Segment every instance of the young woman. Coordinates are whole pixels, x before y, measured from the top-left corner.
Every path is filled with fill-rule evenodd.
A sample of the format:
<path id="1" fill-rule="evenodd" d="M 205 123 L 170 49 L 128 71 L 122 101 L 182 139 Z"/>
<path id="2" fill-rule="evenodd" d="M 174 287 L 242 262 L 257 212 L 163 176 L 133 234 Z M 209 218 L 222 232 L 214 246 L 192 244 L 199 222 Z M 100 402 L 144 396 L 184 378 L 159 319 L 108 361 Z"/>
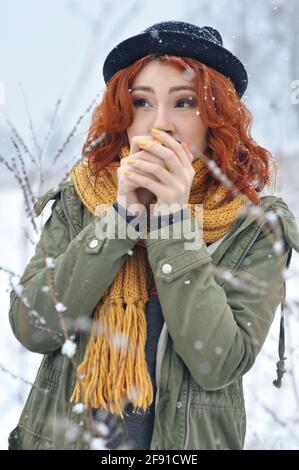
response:
<path id="1" fill-rule="evenodd" d="M 41 365 L 17 426 L 9 435 L 9 449 L 66 449 L 121 448 L 125 445 L 140 449 L 242 449 L 245 441 L 246 422 L 242 377 L 252 366 L 267 336 L 277 308 L 284 297 L 284 270 L 289 265 L 292 248 L 299 249 L 298 231 L 292 214 L 281 198 L 259 194 L 271 178 L 272 155 L 250 136 L 252 116 L 241 99 L 247 85 L 247 74 L 241 61 L 223 47 L 221 35 L 214 29 L 176 21 L 157 23 L 116 46 L 106 58 L 103 70 L 107 87 L 101 103 L 94 110 L 90 130 L 83 148 L 84 159 L 72 168 L 69 179 L 37 200 L 35 211 L 38 216 L 49 200 L 54 200 L 51 216 L 45 224 L 35 252 L 21 279 L 19 288 L 11 293 L 10 321 L 14 335 L 28 350 L 43 354 Z M 284 368 L 282 323 L 278 377 L 274 384 L 279 387 Z M 102 419 L 113 419 L 116 432 L 108 435 Z"/>

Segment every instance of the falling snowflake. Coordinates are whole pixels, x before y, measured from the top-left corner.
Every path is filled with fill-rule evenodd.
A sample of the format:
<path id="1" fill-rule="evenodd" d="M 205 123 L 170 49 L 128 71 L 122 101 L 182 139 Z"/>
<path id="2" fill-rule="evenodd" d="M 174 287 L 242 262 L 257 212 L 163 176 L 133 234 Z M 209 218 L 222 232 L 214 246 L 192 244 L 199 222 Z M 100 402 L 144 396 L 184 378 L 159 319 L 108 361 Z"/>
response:
<path id="1" fill-rule="evenodd" d="M 127 336 L 127 335 L 124 334 L 120 332 L 113 334 L 113 344 L 116 348 L 121 349 L 127 349 L 129 340 Z"/>
<path id="2" fill-rule="evenodd" d="M 202 341 L 198 340 L 194 342 L 194 347 L 199 350 L 203 348 L 203 344 Z"/>
<path id="3" fill-rule="evenodd" d="M 15 277 L 13 278 L 12 278 L 11 282 L 13 286 L 13 288 L 17 296 L 20 297 L 22 296 L 22 293 L 24 288 L 21 283 L 20 285 L 19 282 L 19 278 Z"/>
<path id="4" fill-rule="evenodd" d="M 93 438 L 91 442 L 90 443 L 90 449 L 93 450 L 107 450 L 105 445 L 105 441 L 101 438 Z"/>
<path id="5" fill-rule="evenodd" d="M 77 345 L 71 339 L 67 339 L 63 345 L 62 348 L 62 354 L 66 355 L 67 357 L 72 358 L 75 354 Z"/>
<path id="6" fill-rule="evenodd" d="M 73 407 L 73 409 L 74 413 L 79 414 L 83 413 L 84 409 L 84 404 L 82 403 L 76 403 Z"/>
<path id="7" fill-rule="evenodd" d="M 95 427 L 97 431 L 103 435 L 104 436 L 108 436 L 110 432 L 109 428 L 108 427 L 105 423 L 101 422 L 102 423 L 96 423 Z"/>
<path id="8" fill-rule="evenodd" d="M 151 32 L 150 30 L 150 35 L 151 35 L 153 39 L 158 39 L 159 37 L 159 31 L 155 29 L 154 28 Z"/>
<path id="9" fill-rule="evenodd" d="M 283 270 L 282 268 L 281 274 L 283 279 L 285 280 L 289 279 L 293 277 L 293 273 L 291 272 L 286 268 L 284 268 Z"/>
<path id="10" fill-rule="evenodd" d="M 265 214 L 265 220 L 267 220 L 272 223 L 276 223 L 278 219 L 278 218 L 277 214 L 273 212 L 268 212 L 270 213 Z"/>
<path id="11" fill-rule="evenodd" d="M 273 244 L 273 248 L 274 252 L 278 253 L 279 254 L 283 252 L 283 244 L 281 240 L 278 241 L 277 241 Z"/>
<path id="12" fill-rule="evenodd" d="M 92 325 L 92 321 L 90 318 L 82 316 L 79 316 L 74 322 L 74 328 L 83 331 L 88 331 L 90 330 Z"/>
<path id="13" fill-rule="evenodd" d="M 30 304 L 28 300 L 25 296 L 23 296 L 21 297 L 22 301 L 27 308 L 30 308 Z"/>
<path id="14" fill-rule="evenodd" d="M 47 268 L 52 269 L 55 267 L 55 263 L 54 258 L 50 257 L 46 257 L 46 264 Z"/>
<path id="15" fill-rule="evenodd" d="M 182 73 L 183 77 L 186 79 L 192 81 L 195 75 L 195 74 L 194 70 L 190 67 L 189 67 L 183 72 Z"/>
<path id="16" fill-rule="evenodd" d="M 199 369 L 202 374 L 205 375 L 209 374 L 211 370 L 211 366 L 209 362 L 207 361 L 202 362 L 199 366 Z"/>
<path id="17" fill-rule="evenodd" d="M 138 399 L 140 395 L 140 391 L 138 387 L 134 386 L 132 387 L 131 387 L 127 394 L 129 400 L 132 401 L 136 400 Z"/>
<path id="18" fill-rule="evenodd" d="M 74 426 L 69 429 L 68 428 L 65 435 L 66 441 L 70 443 L 75 441 L 77 437 L 78 433 L 77 429 L 76 430 L 75 426 Z"/>
<path id="19" fill-rule="evenodd" d="M 40 316 L 36 310 L 30 310 L 29 312 L 30 316 L 36 318 L 35 324 L 37 325 L 40 324 L 44 325 L 46 324 L 46 320 L 42 317 Z"/>
<path id="20" fill-rule="evenodd" d="M 215 438 L 214 441 L 215 445 L 219 447 L 221 446 L 221 440 L 219 438 Z"/>
<path id="21" fill-rule="evenodd" d="M 262 208 L 255 206 L 257 207 L 253 206 L 252 206 L 249 211 L 249 215 L 250 214 L 258 216 L 264 216 L 264 212 Z"/>
<path id="22" fill-rule="evenodd" d="M 232 281 L 233 280 L 233 276 L 231 272 L 229 271 L 224 271 L 222 275 L 223 278 L 229 281 Z"/>
<path id="23" fill-rule="evenodd" d="M 66 310 L 67 309 L 64 305 L 63 303 L 56 303 L 55 308 L 57 311 L 58 312 L 62 312 Z"/>

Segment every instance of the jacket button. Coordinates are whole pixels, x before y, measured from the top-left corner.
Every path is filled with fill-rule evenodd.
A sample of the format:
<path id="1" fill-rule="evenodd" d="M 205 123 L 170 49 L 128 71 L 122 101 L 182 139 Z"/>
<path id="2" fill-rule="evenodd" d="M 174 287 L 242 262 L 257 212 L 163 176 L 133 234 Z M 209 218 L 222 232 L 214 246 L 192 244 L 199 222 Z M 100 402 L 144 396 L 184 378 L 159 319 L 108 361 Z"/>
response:
<path id="1" fill-rule="evenodd" d="M 182 406 L 182 402 L 178 401 L 176 405 L 178 409 L 179 408 Z"/>
<path id="2" fill-rule="evenodd" d="M 163 265 L 162 268 L 163 273 L 168 274 L 172 271 L 172 267 L 171 265 L 166 263 L 166 264 Z"/>
<path id="3" fill-rule="evenodd" d="M 91 248 L 95 248 L 97 247 L 99 242 L 98 241 L 97 239 L 94 239 L 90 241 L 89 246 Z"/>

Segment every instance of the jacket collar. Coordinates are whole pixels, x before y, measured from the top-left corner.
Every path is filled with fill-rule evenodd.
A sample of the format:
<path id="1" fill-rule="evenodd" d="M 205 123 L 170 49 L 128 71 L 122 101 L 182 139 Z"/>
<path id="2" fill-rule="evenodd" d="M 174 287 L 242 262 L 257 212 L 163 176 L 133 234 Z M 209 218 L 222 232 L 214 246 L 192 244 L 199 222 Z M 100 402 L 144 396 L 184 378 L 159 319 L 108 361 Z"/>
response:
<path id="1" fill-rule="evenodd" d="M 224 253 L 235 237 L 249 226 L 258 220 L 260 214 L 258 209 L 261 209 L 265 213 L 273 209 L 281 221 L 285 239 L 288 244 L 298 252 L 299 252 L 299 230 L 294 217 L 287 205 L 280 197 L 274 196 L 264 196 L 260 198 L 260 202 L 257 206 L 253 203 L 247 206 L 247 210 L 245 215 L 238 218 L 229 231 L 221 240 L 221 243 L 216 247 L 215 254 L 215 258 L 221 257 L 221 253 Z"/>

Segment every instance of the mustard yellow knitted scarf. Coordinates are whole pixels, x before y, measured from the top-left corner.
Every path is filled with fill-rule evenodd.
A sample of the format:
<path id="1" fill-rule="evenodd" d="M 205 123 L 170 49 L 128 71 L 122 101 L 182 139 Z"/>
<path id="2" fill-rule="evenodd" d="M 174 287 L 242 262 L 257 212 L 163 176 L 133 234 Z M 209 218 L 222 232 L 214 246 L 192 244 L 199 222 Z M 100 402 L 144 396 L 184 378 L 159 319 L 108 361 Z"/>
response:
<path id="1" fill-rule="evenodd" d="M 91 333 L 83 361 L 77 368 L 77 380 L 70 401 L 81 402 L 93 408 L 103 408 L 124 418 L 125 407 L 130 401 L 136 409 L 146 411 L 153 401 L 153 389 L 145 357 L 146 328 L 145 305 L 149 297 L 150 278 L 152 274 L 143 238 L 134 246 L 133 255 L 128 257 L 93 312 Z M 221 182 L 211 186 L 211 179 L 208 179 L 209 170 L 204 160 L 198 159 L 191 164 L 195 170 L 189 200 L 192 216 L 195 211 L 194 204 L 203 204 L 203 237 L 206 243 L 210 243 L 222 237 L 229 229 L 236 219 L 244 201 L 243 196 L 229 197 L 227 188 Z M 94 185 L 94 177 L 90 176 L 88 166 L 83 163 L 76 164 L 70 173 L 75 188 L 82 202 L 93 215 L 100 215 L 95 211 L 99 204 L 111 204 L 116 201 L 118 177 L 116 172 L 121 162 L 113 161 L 100 172 L 98 183 Z M 120 158 L 127 157 L 130 149 L 126 146 L 121 149 Z"/>

